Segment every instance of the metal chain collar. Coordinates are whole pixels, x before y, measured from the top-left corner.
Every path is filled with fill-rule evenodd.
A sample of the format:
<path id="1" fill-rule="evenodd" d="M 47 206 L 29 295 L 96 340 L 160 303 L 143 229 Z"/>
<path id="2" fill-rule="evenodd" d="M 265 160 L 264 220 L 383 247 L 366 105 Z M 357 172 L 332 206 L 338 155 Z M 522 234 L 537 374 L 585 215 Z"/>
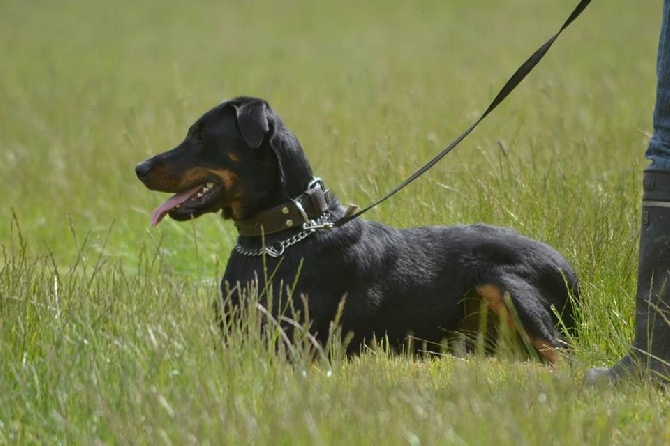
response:
<path id="1" fill-rule="evenodd" d="M 242 247 L 238 242 L 234 248 L 236 252 L 246 256 L 255 257 L 262 256 L 266 254 L 272 257 L 281 257 L 284 253 L 285 249 L 303 240 L 320 229 L 326 228 L 329 220 L 329 213 L 325 212 L 322 216 L 315 220 L 311 220 L 303 225 L 304 230 L 286 239 L 259 248 L 251 249 Z"/>
<path id="2" fill-rule="evenodd" d="M 279 257 L 283 254 L 285 249 L 301 241 L 313 233 L 311 230 L 304 230 L 287 239 L 277 242 L 270 245 L 255 249 L 250 249 L 244 248 L 238 243 L 235 247 L 235 251 L 246 256 L 261 256 L 266 254 L 272 257 Z"/>

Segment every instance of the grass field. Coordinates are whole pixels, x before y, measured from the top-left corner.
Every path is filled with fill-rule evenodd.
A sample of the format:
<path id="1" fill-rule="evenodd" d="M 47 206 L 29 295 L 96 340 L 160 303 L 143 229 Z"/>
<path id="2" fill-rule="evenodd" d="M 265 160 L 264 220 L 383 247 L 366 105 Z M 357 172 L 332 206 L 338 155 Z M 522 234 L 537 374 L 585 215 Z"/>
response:
<path id="1" fill-rule="evenodd" d="M 4 0 L 0 7 L 1 68 L 0 73 L 0 244 L 0 444 L 367 444 L 400 445 L 669 444 L 670 401 L 666 395 L 646 385 L 584 389 L 579 383 L 586 368 L 611 363 L 625 352 L 632 333 L 642 154 L 650 133 L 660 1 L 595 0 L 521 87 L 453 153 L 406 190 L 368 215 L 397 226 L 482 222 L 509 226 L 558 247 L 575 266 L 584 286 L 573 361 L 555 370 L 509 358 L 417 359 L 375 352 L 356 359 L 290 363 L 277 359 L 253 330 L 253 320 L 223 342 L 212 323 L 211 304 L 236 234 L 232 225 L 212 215 L 190 223 L 167 222 L 149 229 L 149 214 L 166 197 L 146 190 L 134 177 L 134 164 L 178 143 L 195 117 L 227 97 L 245 93 L 267 98 L 301 140 L 316 171 L 343 201 L 365 205 L 395 185 L 454 138 L 476 118 L 518 64 L 557 29 L 576 2 L 528 0 L 212 1 L 185 3 L 154 0 L 105 2 Z"/>

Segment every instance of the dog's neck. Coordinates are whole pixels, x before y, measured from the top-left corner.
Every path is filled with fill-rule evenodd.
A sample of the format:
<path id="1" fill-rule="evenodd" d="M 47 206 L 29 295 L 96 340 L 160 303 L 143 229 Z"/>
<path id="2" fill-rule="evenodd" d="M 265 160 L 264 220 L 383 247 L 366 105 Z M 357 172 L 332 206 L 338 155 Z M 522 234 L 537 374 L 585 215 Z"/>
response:
<path id="1" fill-rule="evenodd" d="M 331 205 L 332 199 L 322 180 L 318 178 L 313 178 L 304 192 L 298 196 L 279 205 L 260 212 L 249 218 L 234 221 L 240 235 L 246 237 L 260 237 L 298 228 L 302 229 L 311 228 L 317 229 L 321 225 L 326 224 L 327 211 Z"/>

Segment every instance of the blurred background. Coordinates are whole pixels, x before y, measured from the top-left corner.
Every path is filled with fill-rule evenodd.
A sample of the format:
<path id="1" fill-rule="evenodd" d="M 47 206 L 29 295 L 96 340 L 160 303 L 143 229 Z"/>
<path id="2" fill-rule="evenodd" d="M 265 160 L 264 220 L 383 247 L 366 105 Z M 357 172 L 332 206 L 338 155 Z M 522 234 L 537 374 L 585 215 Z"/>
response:
<path id="1" fill-rule="evenodd" d="M 193 237 L 199 239 L 201 260 L 211 267 L 224 262 L 236 236 L 232 225 L 210 215 L 190 225 L 166 221 L 159 228 L 149 229 L 150 213 L 166 196 L 145 189 L 134 177 L 134 164 L 181 142 L 189 125 L 207 109 L 232 96 L 243 94 L 266 98 L 300 139 L 316 172 L 343 201 L 365 205 L 405 178 L 452 140 L 479 115 L 516 67 L 558 28 L 577 2 L 509 0 L 331 1 L 200 1 L 187 4 L 162 0 L 98 2 L 63 0 L 59 2 L 4 0 L 0 8 L 1 69 L 0 74 L 0 240 L 8 240 L 21 230 L 31 252 L 51 251 L 57 262 L 72 263 L 83 242 L 132 268 L 142 245 L 158 246 L 174 273 L 193 273 Z M 595 1 L 564 35 L 523 85 L 470 137 L 431 172 L 368 216 L 399 226 L 484 222 L 511 226 L 556 245 L 584 270 L 624 247 L 628 259 L 634 258 L 639 181 L 653 102 L 655 51 L 660 15 L 659 2 L 648 0 Z"/>

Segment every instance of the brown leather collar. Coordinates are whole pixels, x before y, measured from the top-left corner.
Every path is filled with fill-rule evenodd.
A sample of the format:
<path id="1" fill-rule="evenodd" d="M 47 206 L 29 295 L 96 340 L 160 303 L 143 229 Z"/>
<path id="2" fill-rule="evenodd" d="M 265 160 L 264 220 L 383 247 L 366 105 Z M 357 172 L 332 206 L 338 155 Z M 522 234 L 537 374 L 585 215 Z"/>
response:
<path id="1" fill-rule="evenodd" d="M 273 234 L 292 228 L 301 227 L 323 216 L 330 204 L 330 196 L 321 179 L 316 178 L 311 181 L 306 191 L 298 197 L 281 205 L 262 212 L 246 220 L 237 220 L 235 224 L 241 236 L 257 236 Z"/>

